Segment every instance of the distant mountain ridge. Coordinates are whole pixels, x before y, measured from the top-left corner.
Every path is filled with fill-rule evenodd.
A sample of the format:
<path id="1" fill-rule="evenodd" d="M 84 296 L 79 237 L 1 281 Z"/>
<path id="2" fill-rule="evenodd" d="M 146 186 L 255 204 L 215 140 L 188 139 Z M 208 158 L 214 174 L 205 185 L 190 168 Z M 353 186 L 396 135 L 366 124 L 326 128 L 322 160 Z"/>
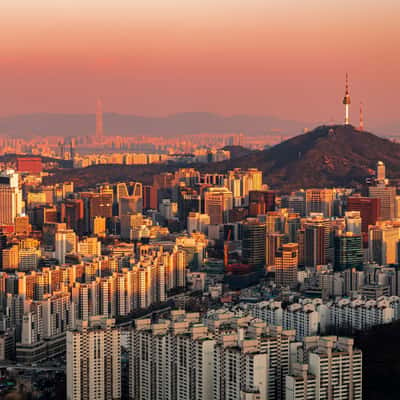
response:
<path id="1" fill-rule="evenodd" d="M 335 125 L 333 126 L 320 126 L 308 133 L 297 136 L 264 151 L 252 151 L 235 145 L 230 148 L 233 154 L 233 158 L 227 161 L 204 164 L 193 164 L 192 166 L 204 172 L 225 172 L 230 169 L 237 168 L 258 168 L 263 171 L 264 181 L 273 188 L 285 192 L 300 188 L 323 187 L 356 187 L 364 183 L 366 178 L 370 176 L 379 160 L 385 162 L 388 177 L 392 179 L 400 179 L 400 144 L 395 143 L 368 132 L 362 132 L 351 126 Z M 105 182 L 115 182 L 135 179 L 151 185 L 153 175 L 168 171 L 172 172 L 177 169 L 179 165 L 158 164 L 142 166 L 101 165 L 71 170 L 60 170 L 46 180 L 50 183 L 61 182 L 67 180 L 73 180 L 80 186 L 93 186 L 99 182 L 99 176 Z"/>
<path id="2" fill-rule="evenodd" d="M 226 116 L 205 112 L 191 112 L 187 113 L 180 113 L 159 117 L 149 117 L 133 115 L 112 113 L 104 113 L 104 133 L 111 136 L 120 135 L 126 136 L 141 135 L 166 136 L 205 133 L 243 133 L 251 135 L 268 134 L 285 134 L 292 135 L 300 132 L 308 125 L 303 122 L 285 120 L 270 116 L 240 115 Z M 95 114 L 54 114 L 39 113 L 31 114 L 0 117 L 0 134 L 14 136 L 29 137 L 33 135 L 48 136 L 82 136 L 93 135 L 95 130 Z"/>

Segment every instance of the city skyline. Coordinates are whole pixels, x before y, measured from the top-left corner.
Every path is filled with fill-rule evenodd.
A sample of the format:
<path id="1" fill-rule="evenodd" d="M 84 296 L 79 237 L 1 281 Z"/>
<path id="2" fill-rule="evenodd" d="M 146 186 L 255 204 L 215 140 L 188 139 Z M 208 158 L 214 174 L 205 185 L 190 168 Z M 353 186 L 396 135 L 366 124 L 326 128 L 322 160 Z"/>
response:
<path id="1" fill-rule="evenodd" d="M 4 96 L 0 103 L 1 115 L 42 112 L 59 113 L 92 113 L 95 100 L 100 96 L 106 105 L 105 110 L 149 116 L 157 116 L 185 112 L 207 111 L 225 115 L 241 114 L 266 115 L 312 123 L 342 121 L 342 111 L 339 100 L 342 96 L 345 72 L 349 72 L 353 105 L 350 119 L 358 121 L 358 104 L 363 101 L 366 124 L 382 132 L 389 125 L 398 125 L 396 100 L 400 87 L 396 75 L 400 60 L 392 49 L 398 47 L 399 37 L 395 15 L 400 6 L 395 2 L 387 0 L 377 5 L 372 1 L 363 2 L 362 7 L 342 1 L 321 3 L 310 0 L 299 6 L 290 1 L 271 4 L 253 0 L 245 6 L 238 2 L 199 2 L 160 1 L 133 5 L 121 0 L 112 9 L 104 2 L 85 2 L 86 6 L 78 9 L 77 4 L 62 2 L 56 8 L 47 1 L 41 1 L 33 8 L 26 0 L 15 4 L 7 2 L 1 17 L 5 40 L 0 72 L 7 77 L 3 85 Z"/>

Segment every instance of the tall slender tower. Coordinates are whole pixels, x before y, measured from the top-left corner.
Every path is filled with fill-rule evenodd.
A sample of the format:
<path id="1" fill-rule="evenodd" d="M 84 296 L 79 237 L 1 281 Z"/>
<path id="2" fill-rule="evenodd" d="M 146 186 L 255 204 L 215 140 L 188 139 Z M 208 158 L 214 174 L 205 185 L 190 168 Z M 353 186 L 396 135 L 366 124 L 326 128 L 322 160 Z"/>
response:
<path id="1" fill-rule="evenodd" d="M 362 131 L 364 130 L 364 125 L 363 108 L 363 104 L 364 103 L 360 102 L 360 117 L 359 126 L 359 130 Z"/>
<path id="2" fill-rule="evenodd" d="M 345 91 L 345 95 L 343 99 L 343 103 L 345 106 L 345 125 L 349 125 L 349 107 L 351 103 L 350 98 L 349 88 L 348 79 L 348 75 L 346 72 L 346 80 Z"/>
<path id="3" fill-rule="evenodd" d="M 101 139 L 103 135 L 103 118 L 102 103 L 101 99 L 99 99 L 97 100 L 96 111 L 96 131 L 95 135 L 97 139 Z"/>

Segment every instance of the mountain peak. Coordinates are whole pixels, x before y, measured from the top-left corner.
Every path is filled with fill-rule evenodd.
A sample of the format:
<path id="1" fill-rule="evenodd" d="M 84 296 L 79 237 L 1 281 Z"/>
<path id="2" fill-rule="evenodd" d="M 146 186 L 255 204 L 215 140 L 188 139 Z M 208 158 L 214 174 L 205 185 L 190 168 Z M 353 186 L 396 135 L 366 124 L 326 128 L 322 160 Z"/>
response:
<path id="1" fill-rule="evenodd" d="M 387 166 L 389 176 L 396 178 L 400 176 L 400 145 L 365 131 L 361 131 L 350 125 L 324 125 L 316 128 L 311 131 L 289 139 L 267 150 L 260 152 L 255 152 L 232 162 L 232 166 L 241 167 L 256 167 L 263 170 L 266 182 L 273 187 L 287 191 L 299 188 L 345 186 L 356 186 L 364 182 L 366 177 L 370 176 L 378 161 L 382 160 Z"/>

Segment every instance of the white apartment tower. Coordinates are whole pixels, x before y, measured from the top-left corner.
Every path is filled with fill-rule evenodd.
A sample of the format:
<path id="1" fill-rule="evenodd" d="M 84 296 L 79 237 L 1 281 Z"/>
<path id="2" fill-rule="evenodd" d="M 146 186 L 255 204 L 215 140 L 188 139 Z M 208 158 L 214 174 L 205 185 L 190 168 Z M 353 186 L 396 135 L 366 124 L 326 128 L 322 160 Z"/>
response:
<path id="1" fill-rule="evenodd" d="M 83 321 L 79 324 L 78 329 L 67 332 L 67 400 L 121 400 L 121 341 L 120 330 L 116 328 L 114 320 L 97 317 L 92 318 L 88 321 Z"/>

